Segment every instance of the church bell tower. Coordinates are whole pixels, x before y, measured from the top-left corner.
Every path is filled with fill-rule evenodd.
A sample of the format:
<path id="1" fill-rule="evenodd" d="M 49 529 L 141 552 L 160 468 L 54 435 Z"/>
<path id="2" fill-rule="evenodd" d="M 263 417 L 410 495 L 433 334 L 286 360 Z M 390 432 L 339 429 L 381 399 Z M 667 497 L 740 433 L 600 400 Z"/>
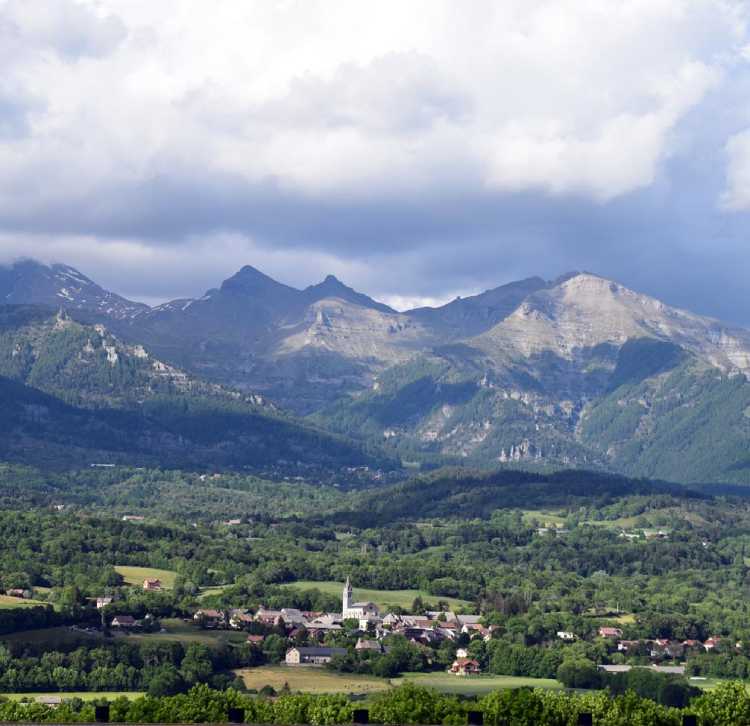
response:
<path id="1" fill-rule="evenodd" d="M 347 577 L 346 582 L 344 586 L 342 600 L 342 616 L 346 617 L 347 613 L 351 607 L 353 594 L 351 583 L 349 577 Z"/>

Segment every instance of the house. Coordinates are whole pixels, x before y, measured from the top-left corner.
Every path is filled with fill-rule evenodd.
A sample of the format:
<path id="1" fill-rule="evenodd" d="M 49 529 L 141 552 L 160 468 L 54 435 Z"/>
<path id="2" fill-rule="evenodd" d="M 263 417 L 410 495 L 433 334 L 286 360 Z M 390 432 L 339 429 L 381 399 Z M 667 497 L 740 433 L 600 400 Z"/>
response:
<path id="1" fill-rule="evenodd" d="M 217 628 L 225 626 L 225 614 L 221 611 L 213 609 L 199 609 L 193 616 L 195 622 L 199 623 L 206 628 Z"/>
<path id="2" fill-rule="evenodd" d="M 27 597 L 26 592 L 23 588 L 13 588 L 6 590 L 6 595 L 11 597 L 22 598 Z"/>
<path id="3" fill-rule="evenodd" d="M 562 640 L 566 642 L 571 642 L 576 640 L 576 636 L 573 632 L 567 631 L 556 631 L 557 638 Z"/>
<path id="4" fill-rule="evenodd" d="M 605 638 L 621 638 L 623 634 L 621 629 L 612 627 L 600 627 L 598 630 L 598 636 Z"/>
<path id="5" fill-rule="evenodd" d="M 262 645 L 265 639 L 264 635 L 251 634 L 247 636 L 246 642 L 251 645 L 258 646 Z"/>
<path id="6" fill-rule="evenodd" d="M 465 615 L 461 614 L 456 616 L 456 620 L 460 626 L 472 626 L 481 625 L 482 615 Z"/>
<path id="7" fill-rule="evenodd" d="M 255 618 L 256 621 L 269 626 L 276 626 L 282 621 L 282 614 L 280 610 L 272 610 L 261 606 L 256 613 Z"/>
<path id="8" fill-rule="evenodd" d="M 96 600 L 96 609 L 98 610 L 103 608 L 109 605 L 113 602 L 113 597 L 98 597 Z"/>
<path id="9" fill-rule="evenodd" d="M 307 622 L 301 610 L 294 608 L 282 608 L 280 612 L 283 622 L 288 626 L 302 626 Z"/>
<path id="10" fill-rule="evenodd" d="M 323 614 L 307 621 L 306 628 L 310 634 L 315 637 L 321 637 L 329 632 L 342 630 L 341 621 L 341 616 L 338 614 Z"/>
<path id="11" fill-rule="evenodd" d="M 703 644 L 704 650 L 709 651 L 715 649 L 720 643 L 720 638 L 714 636 L 707 639 Z"/>
<path id="12" fill-rule="evenodd" d="M 480 666 L 477 660 L 469 658 L 457 658 L 453 663 L 451 667 L 450 672 L 456 675 L 460 675 L 464 676 L 469 675 L 478 675 L 481 671 Z"/>
<path id="13" fill-rule="evenodd" d="M 254 618 L 249 612 L 242 610 L 234 609 L 230 611 L 229 624 L 233 629 L 242 629 L 254 622 Z"/>
<path id="14" fill-rule="evenodd" d="M 634 667 L 630 665 L 611 664 L 613 665 L 599 665 L 598 668 L 603 671 L 609 673 L 624 673 L 629 672 Z"/>
<path id="15" fill-rule="evenodd" d="M 367 650 L 379 653 L 382 653 L 383 649 L 382 644 L 378 640 L 359 638 L 355 646 L 355 651 L 362 651 Z"/>
<path id="16" fill-rule="evenodd" d="M 389 613 L 382 619 L 382 625 L 387 628 L 394 628 L 399 626 L 402 622 L 402 616 L 391 613 Z"/>
<path id="17" fill-rule="evenodd" d="M 285 661 L 287 665 L 324 665 L 331 662 L 333 656 L 345 655 L 347 652 L 345 648 L 317 647 L 293 647 L 287 651 Z"/>
<path id="18" fill-rule="evenodd" d="M 111 623 L 111 627 L 116 628 L 134 628 L 136 625 L 136 620 L 130 615 L 115 615 L 112 619 Z"/>
<path id="19" fill-rule="evenodd" d="M 162 588 L 162 583 L 160 579 L 156 578 L 146 578 L 143 583 L 143 591 L 160 591 Z"/>

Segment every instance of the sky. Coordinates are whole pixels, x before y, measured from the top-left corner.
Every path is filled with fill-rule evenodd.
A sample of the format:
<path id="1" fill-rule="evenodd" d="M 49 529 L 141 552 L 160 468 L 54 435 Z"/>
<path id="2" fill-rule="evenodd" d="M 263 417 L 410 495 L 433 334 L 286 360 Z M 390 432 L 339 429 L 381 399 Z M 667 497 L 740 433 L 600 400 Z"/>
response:
<path id="1" fill-rule="evenodd" d="M 147 302 L 200 295 L 247 263 L 286 283 L 304 288 L 331 273 L 356 288 L 399 308 L 439 303 L 534 274 L 550 279 L 574 269 L 595 272 L 682 307 L 750 327 L 750 76 L 750 1 L 720 0 L 339 0 L 0 0 L 0 263 L 23 257 L 72 264 L 110 290 Z"/>

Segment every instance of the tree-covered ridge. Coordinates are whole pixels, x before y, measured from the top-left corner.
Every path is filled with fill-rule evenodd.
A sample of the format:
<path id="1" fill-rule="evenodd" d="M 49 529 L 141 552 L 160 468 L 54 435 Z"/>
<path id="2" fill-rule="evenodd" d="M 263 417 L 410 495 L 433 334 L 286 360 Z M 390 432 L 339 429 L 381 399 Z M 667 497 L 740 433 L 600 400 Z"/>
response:
<path id="1" fill-rule="evenodd" d="M 576 508 L 581 505 L 603 507 L 623 498 L 639 495 L 675 495 L 687 500 L 704 498 L 702 494 L 677 484 L 624 477 L 603 472 L 580 470 L 565 470 L 547 473 L 518 470 L 500 470 L 488 473 L 463 469 L 445 469 L 385 487 L 370 498 L 353 497 L 351 506 L 335 514 L 343 522 L 366 522 L 374 524 L 391 524 L 400 520 L 440 518 L 487 518 L 497 509 L 552 507 Z"/>
<path id="2" fill-rule="evenodd" d="M 179 395 L 199 396 L 240 403 L 245 409 L 268 407 L 260 396 L 242 394 L 213 384 L 209 384 L 155 358 L 143 346 L 123 343 L 101 324 L 85 325 L 75 321 L 63 313 L 36 306 L 0 306 L 0 375 L 53 395 L 73 405 L 100 408 L 137 406 L 151 399 Z"/>

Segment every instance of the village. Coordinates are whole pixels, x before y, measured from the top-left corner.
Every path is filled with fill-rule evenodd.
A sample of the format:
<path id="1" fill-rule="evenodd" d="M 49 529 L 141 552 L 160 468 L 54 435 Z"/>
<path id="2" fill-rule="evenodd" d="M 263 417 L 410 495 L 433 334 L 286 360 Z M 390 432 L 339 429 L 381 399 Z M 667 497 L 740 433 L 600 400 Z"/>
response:
<path id="1" fill-rule="evenodd" d="M 419 614 L 382 612 L 375 603 L 354 601 L 352 585 L 348 577 L 342 592 L 341 612 L 310 612 L 291 607 L 272 609 L 260 606 L 256 612 L 237 608 L 226 609 L 200 608 L 193 613 L 191 620 L 194 626 L 207 631 L 247 631 L 246 643 L 260 649 L 269 633 L 283 633 L 288 645 L 283 661 L 287 666 L 324 666 L 348 652 L 337 636 L 356 634 L 355 652 L 367 651 L 372 654 L 386 654 L 389 650 L 389 638 L 398 635 L 429 653 L 446 641 L 455 643 L 455 658 L 447 671 L 458 676 L 481 675 L 480 662 L 471 656 L 471 642 L 477 640 L 488 642 L 497 634 L 498 626 L 485 626 L 481 615 L 457 613 L 450 610 L 429 611 Z M 623 631 L 620 627 L 600 626 L 595 635 L 607 644 L 611 662 L 600 664 L 598 669 L 610 673 L 626 672 L 634 668 L 648 667 L 663 674 L 683 675 L 687 672 L 684 660 L 688 655 L 742 647 L 741 642 L 731 644 L 720 638 L 673 640 L 659 638 L 635 640 L 623 639 Z M 150 614 L 138 620 L 131 615 L 114 613 L 109 619 L 108 626 L 114 633 L 154 632 L 159 623 Z M 572 632 L 561 630 L 555 634 L 562 643 L 572 644 L 582 638 Z M 161 580 L 150 578 L 143 581 L 143 591 L 157 592 L 162 589 Z M 96 599 L 97 610 L 117 605 L 110 596 Z"/>
<path id="2" fill-rule="evenodd" d="M 340 612 L 310 612 L 293 608 L 269 609 L 261 606 L 254 614 L 247 610 L 234 608 L 225 610 L 202 608 L 195 611 L 191 619 L 196 627 L 207 630 L 259 631 L 248 633 L 246 641 L 250 646 L 261 647 L 266 637 L 265 632 L 283 632 L 290 643 L 284 661 L 289 666 L 321 666 L 329 664 L 334 657 L 347 654 L 347 649 L 326 644 L 332 634 L 355 631 L 361 636 L 357 639 L 355 650 L 384 654 L 388 652 L 388 637 L 395 635 L 404 636 L 409 642 L 425 648 L 434 647 L 446 640 L 455 641 L 461 635 L 489 640 L 495 627 L 484 627 L 479 615 L 457 614 L 451 611 L 429 611 L 419 615 L 382 613 L 374 602 L 354 602 L 351 581 L 347 579 L 342 595 L 342 607 Z M 153 631 L 156 621 L 149 615 L 139 619 L 127 614 L 115 613 L 108 618 L 108 627 L 116 633 Z M 474 675 L 480 673 L 479 662 L 469 657 L 467 648 L 458 648 L 450 671 L 457 675 Z M 162 589 L 161 580 L 149 578 L 143 581 L 143 591 L 157 592 Z M 96 598 L 96 610 L 109 609 L 116 605 L 112 597 Z M 305 645 L 297 644 L 300 639 L 304 639 Z"/>

